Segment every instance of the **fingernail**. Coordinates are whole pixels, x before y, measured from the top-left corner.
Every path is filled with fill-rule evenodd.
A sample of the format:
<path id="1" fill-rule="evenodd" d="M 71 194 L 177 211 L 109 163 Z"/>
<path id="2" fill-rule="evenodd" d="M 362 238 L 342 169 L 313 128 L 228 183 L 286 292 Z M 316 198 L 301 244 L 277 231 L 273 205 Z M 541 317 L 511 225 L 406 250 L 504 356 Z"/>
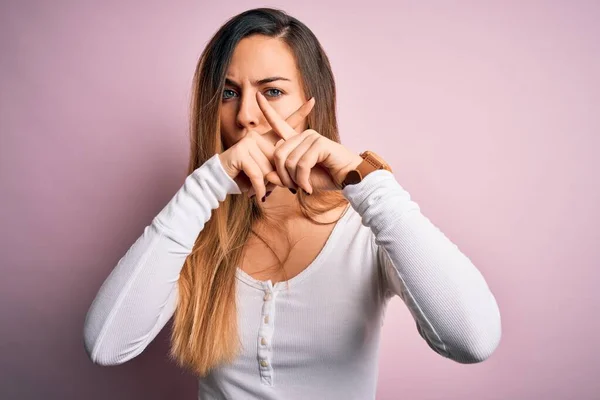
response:
<path id="1" fill-rule="evenodd" d="M 273 191 L 267 191 L 266 194 L 265 198 L 266 197 L 268 197 L 272 192 Z"/>
<path id="2" fill-rule="evenodd" d="M 292 188 L 287 188 L 289 189 L 291 193 L 295 195 L 297 192 L 296 190 Z"/>

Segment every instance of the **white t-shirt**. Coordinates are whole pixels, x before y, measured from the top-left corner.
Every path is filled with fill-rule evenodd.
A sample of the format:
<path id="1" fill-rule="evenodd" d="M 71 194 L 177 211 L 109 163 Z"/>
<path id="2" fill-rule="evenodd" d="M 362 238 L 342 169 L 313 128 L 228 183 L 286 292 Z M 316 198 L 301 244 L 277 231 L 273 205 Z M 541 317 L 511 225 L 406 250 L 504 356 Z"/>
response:
<path id="1" fill-rule="evenodd" d="M 332 231 L 323 249 L 306 269 L 286 283 L 256 280 L 238 268 L 236 285 L 241 353 L 234 363 L 216 368 L 206 377 L 199 379 L 199 399 L 320 399 L 375 399 L 378 370 L 378 352 L 380 332 L 387 303 L 393 295 L 401 296 L 415 320 L 417 331 L 435 352 L 461 363 L 473 363 L 485 360 L 497 347 L 501 334 L 501 319 L 496 301 L 481 273 L 463 253 L 427 218 L 389 171 L 379 170 L 371 173 L 360 183 L 347 186 L 342 192 L 350 204 Z M 241 194 L 239 186 L 226 174 L 217 153 L 186 178 L 181 188 L 120 260 L 100 289 L 87 314 L 84 330 L 85 347 L 92 361 L 102 365 L 122 364 L 141 353 L 173 315 L 177 302 L 179 273 L 198 235 L 212 213 L 227 196 Z"/>

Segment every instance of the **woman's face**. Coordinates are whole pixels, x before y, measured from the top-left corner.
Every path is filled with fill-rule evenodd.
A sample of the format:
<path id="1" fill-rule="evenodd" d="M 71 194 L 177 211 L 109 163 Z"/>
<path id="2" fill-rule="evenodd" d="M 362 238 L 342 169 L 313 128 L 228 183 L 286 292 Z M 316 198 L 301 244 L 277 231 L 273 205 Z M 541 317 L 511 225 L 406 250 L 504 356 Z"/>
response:
<path id="1" fill-rule="evenodd" d="M 280 39 L 267 37 L 263 35 L 255 35 L 242 39 L 235 48 L 226 76 L 225 88 L 222 94 L 222 101 L 220 114 L 221 132 L 225 148 L 228 148 L 239 141 L 251 130 L 267 130 L 271 127 L 266 120 L 256 100 L 256 92 L 260 91 L 282 117 L 286 118 L 307 101 L 304 94 L 300 75 L 293 54 L 287 44 Z"/>

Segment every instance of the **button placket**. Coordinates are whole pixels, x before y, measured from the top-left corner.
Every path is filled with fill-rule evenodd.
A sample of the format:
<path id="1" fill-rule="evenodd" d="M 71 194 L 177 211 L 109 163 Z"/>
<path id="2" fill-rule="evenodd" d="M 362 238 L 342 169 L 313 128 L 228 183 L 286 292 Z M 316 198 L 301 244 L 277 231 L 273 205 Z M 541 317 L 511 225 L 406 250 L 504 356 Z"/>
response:
<path id="1" fill-rule="evenodd" d="M 272 349 L 271 345 L 274 329 L 275 303 L 277 292 L 276 293 L 270 280 L 265 283 L 264 288 L 263 304 L 262 309 L 260 325 L 258 335 L 258 351 L 257 358 L 261 381 L 268 386 L 272 386 L 274 373 L 271 363 L 272 355 Z"/>

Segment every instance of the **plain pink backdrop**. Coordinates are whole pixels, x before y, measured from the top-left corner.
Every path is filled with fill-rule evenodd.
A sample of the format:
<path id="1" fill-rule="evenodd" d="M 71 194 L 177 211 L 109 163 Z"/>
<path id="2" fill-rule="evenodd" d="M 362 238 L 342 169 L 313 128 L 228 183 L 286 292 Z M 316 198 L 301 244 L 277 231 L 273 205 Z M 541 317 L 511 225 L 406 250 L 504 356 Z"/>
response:
<path id="1" fill-rule="evenodd" d="M 338 87 L 342 143 L 354 151 L 374 150 L 390 161 L 397 177 L 429 217 L 472 259 L 486 278 L 500 305 L 503 324 L 502 342 L 490 359 L 478 365 L 461 365 L 438 356 L 422 341 L 404 304 L 395 298 L 387 314 L 381 353 L 378 399 L 600 399 L 598 350 L 599 274 L 600 136 L 600 3 L 591 1 L 395 2 L 296 1 L 263 3 L 251 1 L 162 2 L 125 0 L 101 1 L 2 1 L 0 12 L 0 247 L 0 399 L 193 399 L 197 381 L 167 361 L 167 333 L 165 329 L 142 355 L 120 367 L 104 368 L 93 365 L 84 353 L 82 331 L 85 314 L 103 280 L 146 226 L 182 184 L 187 164 L 187 108 L 192 74 L 199 54 L 209 38 L 227 18 L 244 10 L 265 5 L 279 7 L 308 24 L 329 54 Z"/>

